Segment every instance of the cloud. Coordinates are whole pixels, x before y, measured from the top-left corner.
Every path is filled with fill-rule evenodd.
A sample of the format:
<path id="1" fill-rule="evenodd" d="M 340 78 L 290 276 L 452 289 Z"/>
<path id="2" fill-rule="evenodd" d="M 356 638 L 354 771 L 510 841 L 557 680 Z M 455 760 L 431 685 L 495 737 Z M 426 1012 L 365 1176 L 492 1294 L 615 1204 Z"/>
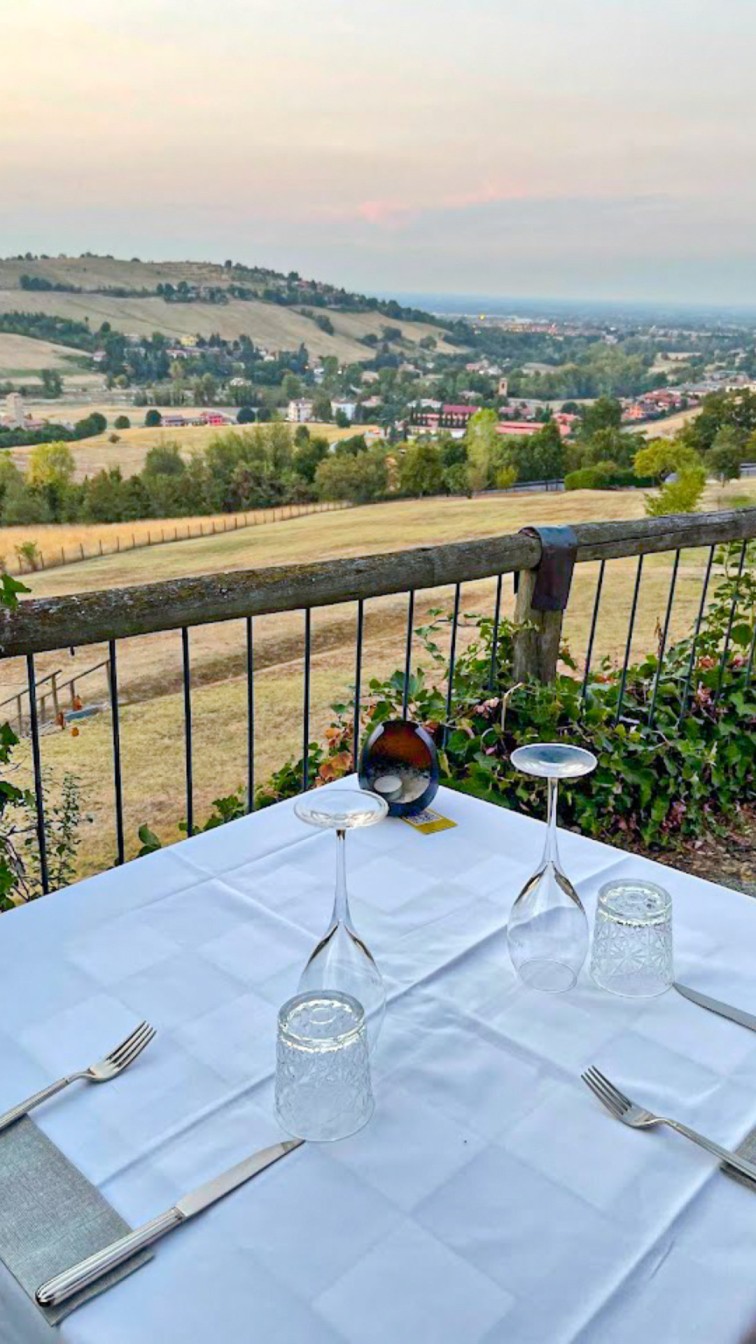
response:
<path id="1" fill-rule="evenodd" d="M 519 184 L 490 181 L 464 191 L 448 193 L 413 201 L 402 201 L 395 199 L 371 199 L 358 202 L 355 206 L 335 211 L 339 218 L 361 221 L 388 230 L 399 230 L 429 214 L 463 211 L 486 205 L 509 201 L 526 199 L 527 191 Z"/>

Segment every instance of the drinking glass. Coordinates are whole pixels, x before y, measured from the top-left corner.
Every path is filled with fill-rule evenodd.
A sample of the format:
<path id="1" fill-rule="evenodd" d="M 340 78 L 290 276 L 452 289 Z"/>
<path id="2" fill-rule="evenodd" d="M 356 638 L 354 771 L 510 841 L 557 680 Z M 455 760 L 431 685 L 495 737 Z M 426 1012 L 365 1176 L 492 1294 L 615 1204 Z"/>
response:
<path id="1" fill-rule="evenodd" d="M 313 790 L 299 798 L 294 809 L 297 816 L 312 826 L 335 830 L 337 843 L 335 896 L 331 917 L 326 931 L 313 950 L 300 977 L 299 991 L 337 990 L 353 996 L 364 1008 L 370 1045 L 374 1047 L 382 1025 L 386 998 L 383 979 L 371 953 L 353 926 L 349 905 L 346 875 L 346 833 L 348 829 L 376 824 L 384 819 L 389 809 L 385 800 L 370 792 L 354 789 Z"/>
<path id="2" fill-rule="evenodd" d="M 282 1006 L 278 1016 L 277 1059 L 275 1094 L 276 1113 L 285 1130 L 296 1137 L 312 1141 L 331 1141 L 346 1137 L 361 1128 L 371 1116 L 373 1107 L 365 1018 L 362 1006 L 352 996 L 334 992 L 319 991 L 297 995 Z"/>
<path id="3" fill-rule="evenodd" d="M 560 744 L 536 744 L 516 749 L 511 756 L 512 764 L 523 772 L 548 781 L 548 824 L 543 853 L 537 868 L 516 899 L 508 923 L 508 947 L 513 966 L 522 980 L 532 987 L 547 992 L 563 992 L 573 987 L 586 957 L 589 941 L 587 917 L 577 893 L 562 869 L 557 844 L 557 791 L 559 779 L 575 779 L 592 771 L 598 763 L 592 753 L 579 747 Z"/>
<path id="4" fill-rule="evenodd" d="M 598 986 L 616 994 L 633 997 L 648 997 L 661 994 L 671 986 L 674 978 L 671 898 L 668 892 L 656 884 L 640 879 L 609 882 L 600 889 L 595 922 L 590 973 Z"/>

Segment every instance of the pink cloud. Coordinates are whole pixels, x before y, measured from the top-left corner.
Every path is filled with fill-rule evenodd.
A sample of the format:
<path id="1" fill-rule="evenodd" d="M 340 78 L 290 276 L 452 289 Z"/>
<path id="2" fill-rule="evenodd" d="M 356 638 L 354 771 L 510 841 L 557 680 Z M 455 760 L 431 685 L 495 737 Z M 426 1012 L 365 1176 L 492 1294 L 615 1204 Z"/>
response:
<path id="1" fill-rule="evenodd" d="M 440 196 L 411 201 L 383 198 L 364 200 L 353 206 L 339 208 L 328 212 L 342 219 L 356 219 L 385 230 L 399 230 L 417 218 L 429 213 L 440 211 L 462 211 L 482 205 L 508 200 L 525 199 L 528 193 L 524 188 L 513 183 L 486 182 L 467 191 L 441 194 Z"/>

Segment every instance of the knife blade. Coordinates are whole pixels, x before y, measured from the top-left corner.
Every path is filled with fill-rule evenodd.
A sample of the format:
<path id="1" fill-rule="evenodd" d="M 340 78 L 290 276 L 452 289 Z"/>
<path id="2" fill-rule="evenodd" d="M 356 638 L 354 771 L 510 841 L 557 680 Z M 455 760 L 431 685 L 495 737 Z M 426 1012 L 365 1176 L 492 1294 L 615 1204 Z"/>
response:
<path id="1" fill-rule="evenodd" d="M 41 1306 L 58 1306 L 130 1258 L 138 1251 L 152 1244 L 165 1234 L 224 1197 L 301 1145 L 305 1141 L 297 1138 L 279 1142 L 255 1153 L 220 1175 L 204 1183 L 182 1198 L 170 1209 L 41 1285 L 35 1295 Z"/>
<path id="2" fill-rule="evenodd" d="M 673 987 L 683 996 L 695 1004 L 752 1030 L 756 1031 L 756 1016 L 736 1007 L 727 1004 L 691 988 L 678 982 L 673 982 Z"/>

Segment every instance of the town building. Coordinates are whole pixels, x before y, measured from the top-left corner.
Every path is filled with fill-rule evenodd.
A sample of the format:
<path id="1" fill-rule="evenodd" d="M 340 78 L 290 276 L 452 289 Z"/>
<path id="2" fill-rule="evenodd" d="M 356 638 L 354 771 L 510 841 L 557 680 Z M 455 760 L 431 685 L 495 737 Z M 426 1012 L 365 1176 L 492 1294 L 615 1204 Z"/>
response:
<path id="1" fill-rule="evenodd" d="M 345 416 L 350 422 L 354 420 L 357 409 L 357 403 L 353 401 L 336 399 L 331 401 L 332 413 L 334 417 L 340 413 Z"/>
<path id="2" fill-rule="evenodd" d="M 16 392 L 12 392 L 7 395 L 5 402 L 5 415 L 4 419 L 6 426 L 14 428 L 25 428 L 26 416 L 24 408 L 23 399 L 20 393 Z"/>
<path id="3" fill-rule="evenodd" d="M 313 402 L 305 399 L 297 399 L 289 401 L 286 416 L 287 421 L 294 423 L 301 423 L 313 420 Z"/>

